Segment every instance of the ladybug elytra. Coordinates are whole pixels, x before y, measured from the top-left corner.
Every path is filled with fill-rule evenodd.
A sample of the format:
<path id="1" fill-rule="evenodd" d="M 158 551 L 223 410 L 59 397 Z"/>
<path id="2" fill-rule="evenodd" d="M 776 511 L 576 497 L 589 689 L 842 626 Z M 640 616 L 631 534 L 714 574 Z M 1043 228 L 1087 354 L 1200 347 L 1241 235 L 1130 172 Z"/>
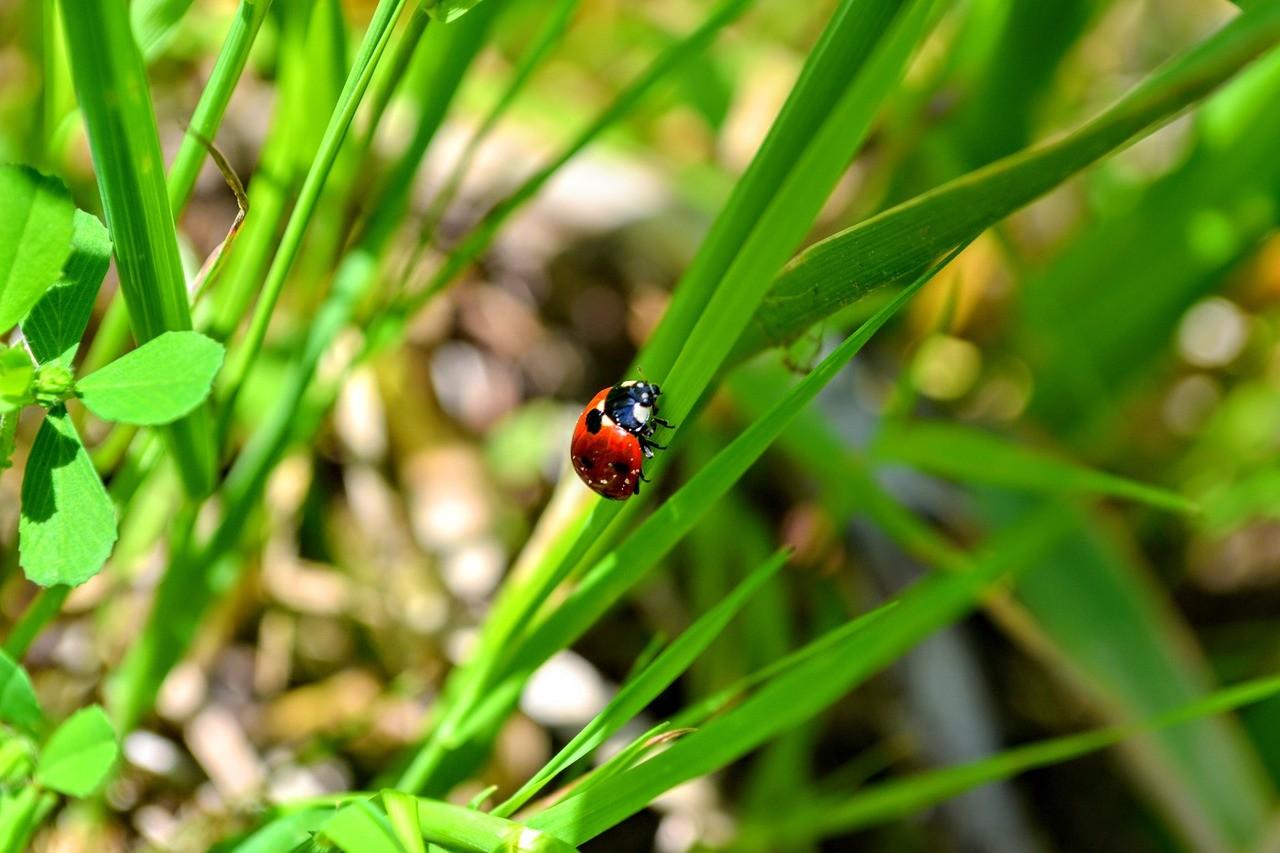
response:
<path id="1" fill-rule="evenodd" d="M 666 449 L 652 439 L 656 426 L 672 427 L 670 423 L 659 417 L 657 400 L 661 393 L 659 386 L 648 382 L 631 380 L 601 390 L 584 409 L 575 427 L 571 447 L 571 458 L 575 471 L 588 487 L 606 498 L 623 500 L 638 492 L 641 481 L 645 480 L 642 467 L 644 459 L 653 457 L 655 450 Z"/>

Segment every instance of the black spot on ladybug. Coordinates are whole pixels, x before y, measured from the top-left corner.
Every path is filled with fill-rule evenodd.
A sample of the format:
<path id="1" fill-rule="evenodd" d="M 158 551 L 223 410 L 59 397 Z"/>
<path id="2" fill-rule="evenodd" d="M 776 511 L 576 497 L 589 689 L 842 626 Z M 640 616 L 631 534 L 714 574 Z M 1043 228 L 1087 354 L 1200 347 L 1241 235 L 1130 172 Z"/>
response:
<path id="1" fill-rule="evenodd" d="M 589 433 L 596 434 L 601 430 L 603 413 L 597 409 L 592 409 L 587 413 L 586 420 L 586 426 Z"/>
<path id="2" fill-rule="evenodd" d="M 625 474 L 629 472 L 630 468 L 628 464 L 616 461 L 611 464 L 611 468 L 618 474 Z"/>
<path id="3" fill-rule="evenodd" d="M 589 470 L 593 467 L 591 458 L 584 455 L 580 456 L 578 460 L 582 468 Z"/>

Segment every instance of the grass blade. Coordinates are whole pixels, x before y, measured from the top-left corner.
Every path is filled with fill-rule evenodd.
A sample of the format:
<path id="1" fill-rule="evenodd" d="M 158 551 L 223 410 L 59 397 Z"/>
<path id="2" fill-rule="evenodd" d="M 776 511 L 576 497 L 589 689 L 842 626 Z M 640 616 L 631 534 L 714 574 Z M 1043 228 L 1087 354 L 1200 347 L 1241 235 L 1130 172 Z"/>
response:
<path id="1" fill-rule="evenodd" d="M 126 6 L 113 0 L 87 0 L 70 9 L 63 5 L 63 17 L 77 94 L 86 124 L 103 206 L 114 245 L 121 285 L 135 337 L 143 343 L 166 332 L 192 329 L 191 317 L 173 221 L 163 179 L 163 162 L 142 57 L 132 38 Z M 184 487 L 191 497 L 202 497 L 212 488 L 214 453 L 206 407 L 202 407 L 165 429 Z"/>
<path id="2" fill-rule="evenodd" d="M 231 411 L 239 389 L 255 361 L 266 336 L 267 327 L 288 274 L 300 250 L 304 233 L 316 209 L 323 189 L 378 62 L 385 48 L 406 0 L 380 0 L 366 32 L 357 56 L 286 227 L 266 278 L 245 337 L 230 358 L 223 385 L 227 412 Z"/>
<path id="3" fill-rule="evenodd" d="M 813 325 L 883 284 L 912 279 L 917 271 L 958 242 L 969 239 L 1067 179 L 1077 171 L 1146 134 L 1213 91 L 1280 40 L 1280 3 L 1258 3 L 1192 50 L 1164 66 L 1100 116 L 1057 142 L 1020 152 L 960 178 L 817 243 L 791 261 L 770 292 L 735 351 L 739 359 L 792 340 Z"/>
<path id="4" fill-rule="evenodd" d="M 746 602 L 786 561 L 788 554 L 782 551 L 753 572 L 715 607 L 705 613 L 651 663 L 629 680 L 603 710 L 594 718 L 549 762 L 510 798 L 492 810 L 493 814 L 504 817 L 511 815 L 561 772 L 595 749 L 620 729 L 681 675 L 720 633 Z"/>
<path id="5" fill-rule="evenodd" d="M 1113 746 L 1138 735 L 1185 724 L 1209 716 L 1225 713 L 1263 700 L 1280 693 L 1280 677 L 1272 676 L 1225 688 L 1204 699 L 1130 725 L 1106 727 L 1014 748 L 972 763 L 925 772 L 868 787 L 844 799 L 825 798 L 784 819 L 762 823 L 753 833 L 786 844 L 854 831 L 915 815 L 945 800 L 981 786 L 1035 769 L 1055 765 Z"/>
<path id="6" fill-rule="evenodd" d="M 1054 513 L 1035 518 L 1010 537 L 990 547 L 988 556 L 979 560 L 975 572 L 932 576 L 918 583 L 899 598 L 894 609 L 877 620 L 875 631 L 856 632 L 847 643 L 834 644 L 774 677 L 736 708 L 710 721 L 653 758 L 531 818 L 527 824 L 579 844 L 646 806 L 653 798 L 680 783 L 715 770 L 749 752 L 774 735 L 814 715 L 893 660 L 927 634 L 963 615 L 989 586 L 1012 569 L 1026 564 L 1055 543 L 1065 529 Z"/>

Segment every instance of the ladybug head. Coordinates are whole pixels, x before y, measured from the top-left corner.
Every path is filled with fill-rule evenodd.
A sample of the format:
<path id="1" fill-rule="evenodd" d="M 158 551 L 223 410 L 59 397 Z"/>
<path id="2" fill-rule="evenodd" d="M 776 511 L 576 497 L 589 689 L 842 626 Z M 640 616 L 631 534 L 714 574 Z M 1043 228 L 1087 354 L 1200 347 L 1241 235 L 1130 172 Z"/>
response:
<path id="1" fill-rule="evenodd" d="M 636 402 L 643 406 L 652 407 L 656 405 L 656 401 L 661 392 L 660 387 L 656 384 L 644 382 L 637 382 L 632 390 L 633 395 Z"/>

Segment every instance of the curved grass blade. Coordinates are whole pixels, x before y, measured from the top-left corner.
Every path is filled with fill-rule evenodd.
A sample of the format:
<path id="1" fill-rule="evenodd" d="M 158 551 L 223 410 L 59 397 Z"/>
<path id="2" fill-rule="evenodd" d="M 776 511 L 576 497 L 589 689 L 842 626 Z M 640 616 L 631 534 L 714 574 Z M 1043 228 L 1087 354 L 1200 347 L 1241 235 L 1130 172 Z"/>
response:
<path id="1" fill-rule="evenodd" d="M 785 551 L 777 554 L 753 572 L 715 607 L 705 613 L 647 666 L 628 681 L 601 712 L 586 725 L 563 749 L 510 798 L 492 810 L 493 814 L 503 817 L 510 816 L 533 797 L 558 774 L 594 750 L 619 730 L 680 676 L 720 633 L 752 595 L 781 568 L 789 555 Z"/>
<path id="2" fill-rule="evenodd" d="M 891 209 L 809 247 L 789 263 L 765 299 L 752 324 L 734 350 L 738 359 L 791 341 L 813 325 L 877 287 L 914 278 L 915 273 L 958 242 L 969 239 L 1056 186 L 1081 169 L 1150 132 L 1214 90 L 1280 41 L 1280 3 L 1257 3 L 1192 50 L 1163 66 L 1107 111 L 1061 140 L 1014 154 Z"/>

